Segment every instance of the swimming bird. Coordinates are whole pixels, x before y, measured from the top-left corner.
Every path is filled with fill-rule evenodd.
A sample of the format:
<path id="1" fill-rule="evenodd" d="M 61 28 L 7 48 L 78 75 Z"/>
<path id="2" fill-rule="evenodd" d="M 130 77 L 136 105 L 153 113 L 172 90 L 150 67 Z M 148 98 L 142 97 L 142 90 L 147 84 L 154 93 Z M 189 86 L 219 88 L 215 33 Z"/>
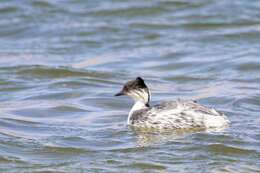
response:
<path id="1" fill-rule="evenodd" d="M 123 87 L 121 91 L 114 96 L 126 95 L 134 99 L 135 103 L 130 111 L 128 115 L 127 124 L 138 127 L 151 128 L 163 128 L 183 129 L 200 128 L 204 129 L 211 128 L 222 128 L 228 126 L 229 122 L 228 118 L 222 113 L 215 110 L 216 109 L 211 108 L 201 105 L 194 101 L 190 100 L 183 100 L 179 99 L 175 101 L 171 101 L 163 102 L 159 104 L 152 106 L 150 105 L 151 95 L 150 91 L 144 81 L 141 77 L 138 77 L 134 80 L 128 81 Z"/>

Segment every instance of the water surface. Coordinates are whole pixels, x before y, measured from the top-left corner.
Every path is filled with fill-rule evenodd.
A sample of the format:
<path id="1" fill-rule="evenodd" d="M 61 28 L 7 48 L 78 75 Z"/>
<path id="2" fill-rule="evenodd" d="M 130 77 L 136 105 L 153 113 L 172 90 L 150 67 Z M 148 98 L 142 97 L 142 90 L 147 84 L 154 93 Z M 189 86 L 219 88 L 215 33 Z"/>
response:
<path id="1" fill-rule="evenodd" d="M 260 89 L 260 2 L 255 0 L 238 0 L 234 1 L 218 0 L 159 0 L 143 1 L 131 0 L 121 1 L 117 0 L 97 1 L 88 0 L 64 1 L 41 0 L 29 1 L 16 0 L 12 1 L 2 0 L 0 4 L 0 162 L 0 172 L 161 172 L 235 172 L 260 172 Z M 126 122 L 128 112 L 133 103 L 130 99 L 112 97 L 126 81 L 134 78 L 142 75 L 151 89 L 153 103 L 163 100 L 173 100 L 178 98 L 195 99 L 199 102 L 224 112 L 230 119 L 231 125 L 228 129 L 211 132 L 178 132 L 164 133 L 140 132 L 127 127 Z"/>

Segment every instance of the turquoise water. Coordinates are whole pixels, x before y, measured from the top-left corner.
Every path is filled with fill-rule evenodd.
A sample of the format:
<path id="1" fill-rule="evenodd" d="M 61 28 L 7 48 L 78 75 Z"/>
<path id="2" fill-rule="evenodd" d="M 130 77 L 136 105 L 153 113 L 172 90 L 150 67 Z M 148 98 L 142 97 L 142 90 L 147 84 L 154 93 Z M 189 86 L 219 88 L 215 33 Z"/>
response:
<path id="1" fill-rule="evenodd" d="M 0 4 L 0 153 L 0 172 L 149 172 L 162 173 L 167 172 L 207 172 L 216 173 L 220 172 L 249 173 L 260 172 L 260 56 L 260 2 L 255 0 L 239 0 L 235 1 L 217 0 L 144 0 L 140 1 L 134 0 L 118 1 L 120 0 L 88 1 L 17 0 L 9 1 L 2 0 Z M 126 125 L 127 115 L 133 103 L 130 99 L 124 97 L 118 98 L 113 97 L 126 81 L 133 79 L 137 76 L 143 76 L 152 92 L 152 99 L 154 103 L 164 100 L 174 100 L 178 98 L 195 99 L 200 103 L 221 110 L 230 118 L 231 126 L 223 131 L 205 132 L 178 131 L 162 133 L 135 131 Z"/>

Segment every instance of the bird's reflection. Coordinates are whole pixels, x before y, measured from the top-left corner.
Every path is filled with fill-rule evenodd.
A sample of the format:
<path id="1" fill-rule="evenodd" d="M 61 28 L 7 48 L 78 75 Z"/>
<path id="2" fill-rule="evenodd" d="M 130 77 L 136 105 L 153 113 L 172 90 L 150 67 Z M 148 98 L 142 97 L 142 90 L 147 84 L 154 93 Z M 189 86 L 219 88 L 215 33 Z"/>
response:
<path id="1" fill-rule="evenodd" d="M 145 128 L 135 127 L 130 127 L 132 131 L 133 130 L 137 137 L 137 145 L 140 147 L 142 147 L 154 145 L 165 143 L 172 141 L 176 141 L 186 137 L 187 136 L 196 133 L 200 132 L 202 133 L 206 133 L 223 132 L 224 128 L 219 129 L 214 128 L 210 129 L 203 129 L 199 128 L 187 129 L 157 129 Z"/>

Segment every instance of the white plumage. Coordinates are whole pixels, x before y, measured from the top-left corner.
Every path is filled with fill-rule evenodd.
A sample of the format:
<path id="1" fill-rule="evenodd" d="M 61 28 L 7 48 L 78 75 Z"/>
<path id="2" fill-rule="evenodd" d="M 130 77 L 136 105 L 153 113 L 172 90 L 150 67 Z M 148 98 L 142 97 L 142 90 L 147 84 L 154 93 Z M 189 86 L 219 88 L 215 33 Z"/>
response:
<path id="1" fill-rule="evenodd" d="M 153 106 L 149 106 L 150 96 L 149 90 L 144 82 L 142 78 L 139 77 L 134 80 L 127 82 L 124 86 L 121 92 L 120 92 L 115 96 L 123 95 L 127 95 L 131 97 L 136 101 L 129 113 L 127 123 L 131 125 L 139 127 L 152 128 L 171 128 L 178 129 L 201 128 L 222 128 L 229 125 L 229 121 L 224 114 L 219 112 L 214 109 L 206 107 L 197 103 L 193 101 L 181 100 L 160 103 L 160 104 Z"/>

